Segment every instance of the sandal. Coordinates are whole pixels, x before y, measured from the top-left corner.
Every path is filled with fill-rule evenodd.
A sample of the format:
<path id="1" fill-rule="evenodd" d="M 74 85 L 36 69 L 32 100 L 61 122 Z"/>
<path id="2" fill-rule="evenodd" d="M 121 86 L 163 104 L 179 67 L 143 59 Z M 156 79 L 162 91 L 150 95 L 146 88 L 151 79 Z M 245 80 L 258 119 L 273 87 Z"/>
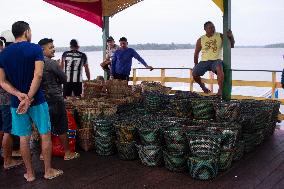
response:
<path id="1" fill-rule="evenodd" d="M 57 169 L 57 171 L 55 168 L 55 173 L 52 175 L 48 176 L 44 176 L 45 179 L 50 180 L 51 180 L 60 176 L 63 175 L 64 172 L 61 170 Z"/>
<path id="2" fill-rule="evenodd" d="M 72 153 L 67 156 L 64 156 L 64 160 L 67 161 L 79 158 L 80 156 L 80 154 L 76 152 Z"/>
<path id="3" fill-rule="evenodd" d="M 4 170 L 8 170 L 21 166 L 23 163 L 23 161 L 19 160 L 13 160 L 11 164 L 7 166 L 6 167 L 4 163 L 4 167 L 3 165 L 4 169 Z"/>

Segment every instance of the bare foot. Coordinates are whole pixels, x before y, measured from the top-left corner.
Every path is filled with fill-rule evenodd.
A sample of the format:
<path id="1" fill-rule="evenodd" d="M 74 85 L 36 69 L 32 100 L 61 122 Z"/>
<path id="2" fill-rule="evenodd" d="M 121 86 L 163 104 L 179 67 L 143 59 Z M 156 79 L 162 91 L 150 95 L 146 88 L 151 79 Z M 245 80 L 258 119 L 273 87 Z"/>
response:
<path id="1" fill-rule="evenodd" d="M 50 169 L 49 171 L 45 173 L 44 178 L 50 180 L 62 175 L 63 175 L 63 171 L 58 169 Z"/>
<path id="2" fill-rule="evenodd" d="M 27 182 L 31 182 L 35 180 L 35 178 L 34 174 L 30 174 L 30 176 L 27 172 L 25 175 L 24 173 L 24 178 L 25 178 Z"/>
<path id="3" fill-rule="evenodd" d="M 12 160 L 8 163 L 4 163 L 4 169 L 7 170 L 12 169 L 18 167 L 23 164 L 23 161 L 21 160 Z"/>

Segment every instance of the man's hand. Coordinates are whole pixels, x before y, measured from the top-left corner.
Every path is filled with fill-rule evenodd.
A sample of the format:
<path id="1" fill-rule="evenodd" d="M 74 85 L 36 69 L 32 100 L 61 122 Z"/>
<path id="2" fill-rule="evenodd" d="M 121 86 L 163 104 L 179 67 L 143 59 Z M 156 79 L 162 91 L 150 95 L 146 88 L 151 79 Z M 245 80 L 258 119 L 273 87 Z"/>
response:
<path id="1" fill-rule="evenodd" d="M 227 36 L 229 39 L 233 37 L 233 34 L 231 30 L 229 29 L 227 32 Z"/>
<path id="2" fill-rule="evenodd" d="M 145 68 L 150 69 L 151 72 L 154 68 L 152 66 L 148 66 Z"/>
<path id="3" fill-rule="evenodd" d="M 16 112 L 18 113 L 16 114 L 25 114 L 28 110 L 30 106 L 32 101 L 28 98 L 27 98 L 23 100 L 22 100 L 19 105 Z"/>
<path id="4" fill-rule="evenodd" d="M 20 92 L 19 91 L 16 95 L 20 102 L 21 102 L 26 99 L 29 99 L 28 95 Z"/>

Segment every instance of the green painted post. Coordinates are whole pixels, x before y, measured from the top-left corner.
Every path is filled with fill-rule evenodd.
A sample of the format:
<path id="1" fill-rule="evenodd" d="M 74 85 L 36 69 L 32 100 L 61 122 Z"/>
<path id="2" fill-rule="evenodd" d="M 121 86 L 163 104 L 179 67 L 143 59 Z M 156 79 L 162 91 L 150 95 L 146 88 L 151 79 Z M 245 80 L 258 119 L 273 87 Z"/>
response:
<path id="1" fill-rule="evenodd" d="M 103 37 L 102 35 L 103 41 L 103 60 L 105 60 L 106 56 L 106 41 L 109 36 L 109 18 L 108 16 L 104 16 L 103 19 Z M 106 81 L 107 77 L 107 73 L 105 72 L 104 72 L 104 78 Z"/>
<path id="2" fill-rule="evenodd" d="M 224 76 L 225 74 L 223 89 L 223 98 L 226 100 L 230 100 L 231 98 L 232 84 L 232 80 L 231 61 L 231 48 L 229 39 L 228 39 L 226 34 L 229 29 L 231 29 L 231 0 L 224 0 L 224 7 L 223 26 L 223 32 L 224 36 L 223 43 L 223 51 L 224 71 Z"/>

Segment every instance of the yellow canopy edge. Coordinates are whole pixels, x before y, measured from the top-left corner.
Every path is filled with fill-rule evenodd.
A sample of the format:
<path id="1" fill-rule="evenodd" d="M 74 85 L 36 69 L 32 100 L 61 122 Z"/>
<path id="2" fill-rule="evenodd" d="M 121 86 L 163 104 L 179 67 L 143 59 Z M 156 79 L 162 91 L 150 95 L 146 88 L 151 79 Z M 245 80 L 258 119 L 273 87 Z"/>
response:
<path id="1" fill-rule="evenodd" d="M 224 5 L 223 0 L 213 0 L 214 3 L 220 8 L 223 13 L 224 13 Z"/>

